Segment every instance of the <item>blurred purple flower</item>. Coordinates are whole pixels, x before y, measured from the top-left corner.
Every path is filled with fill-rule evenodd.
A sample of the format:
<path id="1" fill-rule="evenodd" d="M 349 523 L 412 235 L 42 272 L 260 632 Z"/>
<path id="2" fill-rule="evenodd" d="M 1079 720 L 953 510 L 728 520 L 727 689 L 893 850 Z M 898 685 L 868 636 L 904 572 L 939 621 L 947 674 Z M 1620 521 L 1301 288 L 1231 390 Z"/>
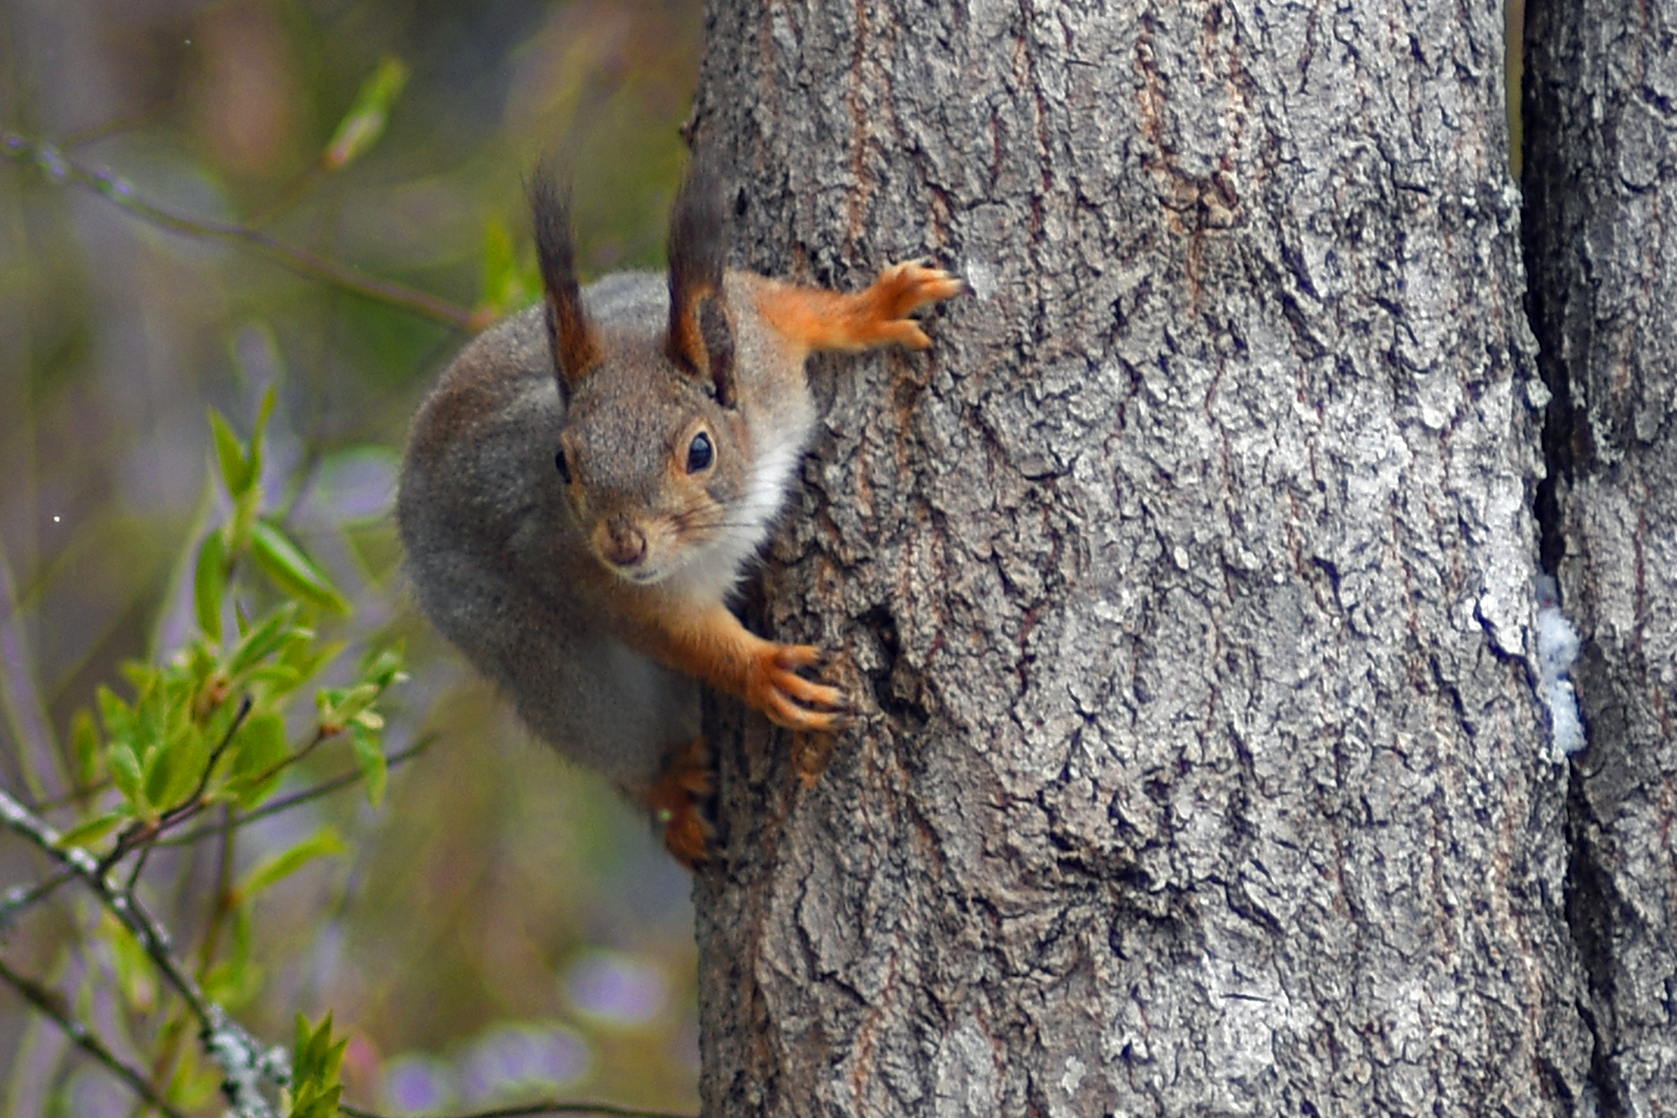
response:
<path id="1" fill-rule="evenodd" d="M 596 949 L 583 954 L 572 963 L 562 981 L 572 1003 L 579 1011 L 604 1023 L 626 1026 L 646 1025 L 663 1012 L 669 997 L 668 983 L 656 965 L 619 952 Z"/>
<path id="2" fill-rule="evenodd" d="M 385 1106 L 396 1111 L 411 1113 L 440 1110 L 452 1104 L 457 1096 L 452 1070 L 443 1062 L 417 1054 L 406 1054 L 385 1062 L 383 1095 Z"/>
<path id="3" fill-rule="evenodd" d="M 460 1077 L 462 1093 L 469 1104 L 480 1104 L 522 1089 L 564 1089 L 586 1078 L 592 1065 L 591 1053 L 585 1042 L 569 1028 L 558 1024 L 499 1025 L 485 1032 L 462 1059 Z"/>

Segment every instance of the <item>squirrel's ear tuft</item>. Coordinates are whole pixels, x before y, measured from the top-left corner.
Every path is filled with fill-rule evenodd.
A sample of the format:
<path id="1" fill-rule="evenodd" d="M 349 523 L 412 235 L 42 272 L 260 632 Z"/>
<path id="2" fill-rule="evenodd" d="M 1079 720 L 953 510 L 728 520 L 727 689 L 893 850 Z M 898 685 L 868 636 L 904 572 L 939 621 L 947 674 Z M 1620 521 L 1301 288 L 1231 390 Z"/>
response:
<path id="1" fill-rule="evenodd" d="M 599 351 L 594 334 L 583 312 L 576 269 L 568 190 L 560 186 L 550 165 L 544 162 L 535 170 L 529 189 L 539 266 L 544 286 L 547 324 L 560 394 L 568 395 L 598 363 Z"/>
<path id="2" fill-rule="evenodd" d="M 670 304 L 670 321 L 666 350 L 670 359 L 692 375 L 709 378 L 719 404 L 734 407 L 736 395 L 733 334 L 723 294 L 723 275 L 727 252 L 726 224 L 722 193 L 722 178 L 714 159 L 696 153 L 673 208 L 668 245 Z"/>

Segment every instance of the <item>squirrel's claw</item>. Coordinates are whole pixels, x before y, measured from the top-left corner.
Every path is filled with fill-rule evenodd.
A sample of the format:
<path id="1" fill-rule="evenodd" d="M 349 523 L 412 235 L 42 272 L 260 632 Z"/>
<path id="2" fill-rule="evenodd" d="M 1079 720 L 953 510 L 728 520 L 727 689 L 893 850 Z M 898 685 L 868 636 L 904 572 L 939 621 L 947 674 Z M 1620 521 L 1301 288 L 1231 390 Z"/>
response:
<path id="1" fill-rule="evenodd" d="M 943 270 L 919 261 L 907 261 L 885 267 L 871 286 L 855 298 L 862 311 L 856 333 L 861 344 L 879 345 L 894 342 L 912 349 L 925 349 L 931 346 L 931 339 L 909 315 L 921 306 L 951 298 L 969 289 L 965 281 Z"/>
<path id="2" fill-rule="evenodd" d="M 949 299 L 968 290 L 968 286 L 963 279 L 919 261 L 910 261 L 887 266 L 864 295 L 865 299 L 871 297 L 871 305 L 881 322 L 897 336 L 893 339 L 915 348 L 925 348 L 931 341 L 907 316 L 923 305 Z M 912 327 L 912 332 L 900 328 Z"/>
<path id="3" fill-rule="evenodd" d="M 843 689 L 803 677 L 799 669 L 823 669 L 829 662 L 828 656 L 815 647 L 800 645 L 770 645 L 758 662 L 747 700 L 777 724 L 792 730 L 811 732 L 833 732 L 847 723 L 852 709 L 849 699 Z"/>
<path id="4" fill-rule="evenodd" d="M 930 260 L 924 259 L 897 263 L 884 268 L 867 293 L 874 296 L 881 311 L 889 318 L 900 318 L 924 304 L 949 299 L 970 289 L 964 280 L 942 269 L 930 266 Z"/>

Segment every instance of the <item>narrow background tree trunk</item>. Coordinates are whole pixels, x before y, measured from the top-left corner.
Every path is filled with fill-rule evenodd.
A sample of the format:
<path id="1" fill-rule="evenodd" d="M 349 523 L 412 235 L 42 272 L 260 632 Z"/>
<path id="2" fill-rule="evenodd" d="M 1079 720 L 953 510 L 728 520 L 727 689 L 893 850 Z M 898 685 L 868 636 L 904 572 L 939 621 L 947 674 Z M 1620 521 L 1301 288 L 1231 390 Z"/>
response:
<path id="1" fill-rule="evenodd" d="M 1544 437 L 1557 473 L 1545 502 L 1545 560 L 1558 568 L 1567 609 L 1578 620 L 1587 644 L 1575 675 L 1591 743 L 1574 770 L 1568 912 L 1587 972 L 1597 1076 L 1608 1114 L 1677 1114 L 1677 665 L 1677 307 L 1677 5 L 1666 0 L 1531 0 L 1525 110 L 1528 144 L 1525 165 L 1533 320 L 1542 346 L 1544 376 L 1556 395 Z"/>
<path id="2" fill-rule="evenodd" d="M 1507 175 L 1501 4 L 973 3 L 714 0 L 696 118 L 699 137 L 734 159 L 741 263 L 855 289 L 889 260 L 928 254 L 966 274 L 976 293 L 935 316 L 933 351 L 821 366 L 829 417 L 768 568 L 760 619 L 768 630 L 844 650 L 867 713 L 829 754 L 718 710 L 723 858 L 698 887 L 705 1105 L 728 1115 L 1571 1113 L 1586 1091 L 1591 1046 L 1564 909 L 1566 768 L 1552 761 L 1531 668 L 1541 387 L 1521 303 L 1518 195 Z"/>

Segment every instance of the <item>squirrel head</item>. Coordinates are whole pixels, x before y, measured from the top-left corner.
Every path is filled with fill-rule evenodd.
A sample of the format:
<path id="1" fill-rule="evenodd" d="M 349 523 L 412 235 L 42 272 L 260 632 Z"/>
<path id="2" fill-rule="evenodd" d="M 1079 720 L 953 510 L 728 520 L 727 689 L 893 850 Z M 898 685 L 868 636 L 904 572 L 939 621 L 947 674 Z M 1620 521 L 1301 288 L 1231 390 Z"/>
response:
<path id="1" fill-rule="evenodd" d="M 663 582 L 742 529 L 752 453 L 748 428 L 738 408 L 732 327 L 723 291 L 723 217 L 714 171 L 696 159 L 674 206 L 669 242 L 669 307 L 667 321 L 630 313 L 595 323 L 584 311 L 576 273 L 567 199 L 544 167 L 533 180 L 531 197 L 555 375 L 566 416 L 555 449 L 555 467 L 591 551 L 609 572 L 634 584 L 649 585 Z"/>

